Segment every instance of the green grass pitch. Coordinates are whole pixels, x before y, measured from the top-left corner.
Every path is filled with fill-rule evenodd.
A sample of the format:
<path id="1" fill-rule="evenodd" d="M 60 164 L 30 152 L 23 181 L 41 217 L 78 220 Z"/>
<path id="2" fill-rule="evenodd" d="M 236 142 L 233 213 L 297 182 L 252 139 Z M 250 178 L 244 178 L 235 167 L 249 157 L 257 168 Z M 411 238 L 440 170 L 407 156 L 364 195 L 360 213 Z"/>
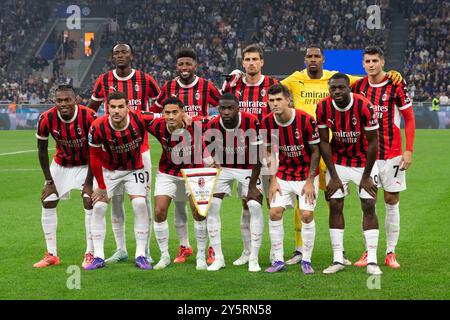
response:
<path id="1" fill-rule="evenodd" d="M 322 194 L 315 212 L 317 230 L 313 259 L 316 275 L 303 276 L 298 265 L 288 267 L 287 271 L 276 274 L 249 273 L 246 266 L 236 267 L 231 264 L 241 253 L 242 247 L 239 224 L 240 216 L 240 201 L 235 197 L 225 199 L 222 209 L 222 241 L 227 267 L 219 272 L 195 271 L 195 257 L 191 257 L 182 265 L 171 264 L 167 269 L 158 271 L 142 271 L 134 266 L 133 260 L 95 271 L 80 271 L 80 289 L 69 289 L 67 285 L 69 265 L 80 266 L 85 248 L 84 214 L 79 193 L 73 190 L 70 200 L 60 202 L 58 209 L 58 250 L 62 265 L 45 269 L 33 269 L 32 264 L 41 258 L 46 248 L 41 226 L 40 196 L 43 180 L 36 152 L 36 140 L 32 131 L 0 131 L 0 212 L 1 222 L 0 251 L 2 255 L 0 266 L 0 299 L 237 299 L 254 300 L 277 299 L 450 299 L 450 293 L 450 161 L 450 130 L 417 130 L 413 165 L 407 175 L 408 190 L 401 194 L 401 230 L 397 253 L 401 268 L 395 271 L 383 266 L 379 289 L 369 290 L 367 286 L 368 275 L 361 269 L 352 266 L 335 275 L 325 275 L 320 272 L 330 264 L 332 256 L 328 227 L 328 215 Z M 361 230 L 361 212 L 354 186 L 351 195 L 346 199 L 345 210 L 346 225 L 345 246 L 347 255 L 353 262 L 358 259 L 364 248 Z M 294 248 L 293 211 L 288 209 L 285 213 L 285 259 L 289 256 Z M 381 265 L 384 260 L 385 240 L 384 221 L 385 213 L 382 197 L 379 196 L 378 209 L 380 232 L 378 259 Z M 127 245 L 130 256 L 134 256 L 133 215 L 128 198 L 126 204 Z M 266 209 L 264 240 L 260 255 L 261 268 L 268 267 L 270 246 Z M 173 223 L 173 209 L 169 213 L 171 258 L 175 257 L 178 245 Z M 111 254 L 115 247 L 109 217 L 105 248 L 106 255 Z M 153 177 L 156 172 L 160 151 L 159 145 L 152 138 Z M 159 250 L 153 233 L 151 245 L 152 255 L 156 261 L 159 257 Z M 191 216 L 189 225 L 190 241 L 195 250 L 196 246 Z"/>

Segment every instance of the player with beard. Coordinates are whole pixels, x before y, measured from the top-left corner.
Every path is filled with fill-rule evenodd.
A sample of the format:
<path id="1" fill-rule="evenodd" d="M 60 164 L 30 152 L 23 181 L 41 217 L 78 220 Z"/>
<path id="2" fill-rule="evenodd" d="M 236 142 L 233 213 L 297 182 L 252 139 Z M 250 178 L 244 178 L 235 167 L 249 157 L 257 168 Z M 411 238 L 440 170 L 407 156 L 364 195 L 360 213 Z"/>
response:
<path id="1" fill-rule="evenodd" d="M 302 110 L 315 117 L 316 108 L 319 101 L 329 95 L 328 88 L 328 81 L 338 71 L 332 71 L 323 69 L 325 58 L 323 48 L 319 45 L 314 44 L 307 47 L 304 59 L 304 63 L 306 68 L 300 71 L 296 71 L 291 75 L 281 81 L 289 90 L 291 94 L 295 108 Z M 301 224 L 300 211 L 297 203 L 294 209 L 295 225 L 295 241 L 296 245 L 292 258 L 286 261 L 286 265 L 300 263 L 302 257 Z M 322 158 L 320 162 L 319 189 L 325 192 L 326 186 L 325 176 L 326 170 L 326 166 Z M 391 71 L 386 74 L 395 84 L 401 83 L 402 79 L 401 75 L 395 71 Z M 350 81 L 350 85 L 354 84 L 360 77 L 348 75 Z M 344 253 L 344 261 L 345 265 L 351 265 L 351 262 L 346 258 Z M 328 208 L 329 204 L 327 200 Z"/>
<path id="2" fill-rule="evenodd" d="M 196 75 L 198 65 L 196 52 L 189 48 L 181 48 L 176 53 L 176 67 L 178 76 L 164 84 L 158 97 L 150 110 L 154 112 L 162 112 L 163 102 L 169 98 L 176 98 L 182 101 L 184 106 L 184 112 L 191 117 L 208 117 L 209 113 L 209 106 L 217 106 L 219 100 L 220 94 L 212 82 Z M 183 197 L 175 197 L 173 200 L 175 209 L 174 212 L 174 223 L 179 241 L 179 248 L 178 253 L 174 260 L 175 263 L 184 263 L 189 256 L 193 254 L 189 241 L 187 218 L 186 201 L 178 201 Z M 214 254 L 212 247 L 208 251 L 208 263 L 212 263 Z"/>
<path id="3" fill-rule="evenodd" d="M 115 66 L 115 69 L 100 75 L 97 80 L 88 106 L 97 111 L 103 102 L 105 114 L 108 114 L 108 107 L 107 96 L 112 93 L 117 92 L 123 93 L 128 100 L 130 109 L 136 111 L 149 111 L 150 100 L 155 98 L 159 95 L 160 91 L 158 84 L 152 76 L 141 71 L 132 68 L 133 54 L 133 49 L 130 44 L 124 43 L 118 43 L 112 47 L 112 61 Z M 105 263 L 111 263 L 128 260 L 125 236 L 125 212 L 123 204 L 124 200 L 123 195 L 116 195 L 112 197 L 111 215 L 112 227 L 117 247 L 114 253 Z M 147 183 L 147 196 L 146 196 L 148 215 L 152 220 L 151 190 L 151 159 L 148 141 L 148 135 L 145 131 L 144 141 L 142 145 L 142 154 L 144 165 L 145 174 L 148 178 Z M 146 255 L 151 263 L 151 259 L 148 245 L 146 251 Z M 151 237 L 151 220 L 150 222 L 149 237 L 149 242 Z"/>
<path id="4" fill-rule="evenodd" d="M 386 212 L 386 218 L 385 222 L 387 246 L 385 264 L 390 267 L 395 269 L 400 267 L 395 254 L 395 248 L 398 242 L 400 226 L 399 197 L 400 192 L 406 190 L 406 182 L 405 171 L 411 166 L 415 129 L 415 123 L 413 105 L 408 93 L 406 83 L 395 85 L 389 80 L 383 69 L 385 61 L 382 48 L 371 46 L 365 49 L 363 56 L 363 63 L 367 76 L 357 81 L 353 86 L 353 92 L 364 95 L 375 106 L 380 127 L 379 132 L 379 144 L 377 160 L 377 164 L 379 171 L 379 185 L 383 187 Z M 400 128 L 401 117 L 404 118 L 405 126 L 406 150 L 402 153 L 402 137 Z M 355 264 L 355 266 L 362 267 L 367 265 L 367 250 Z"/>
<path id="5" fill-rule="evenodd" d="M 89 133 L 89 128 L 96 118 L 95 112 L 83 106 L 77 105 L 74 91 L 71 86 L 63 85 L 57 88 L 55 99 L 56 106 L 43 113 L 39 119 L 36 136 L 38 140 L 39 160 L 45 179 L 45 185 L 41 196 L 42 206 L 42 225 L 47 246 L 47 251 L 43 259 L 33 266 L 37 268 L 41 268 L 59 264 L 56 242 L 57 218 L 56 208 L 60 199 L 66 199 L 72 189 L 81 189 L 84 206 L 87 248 L 82 266 L 90 264 L 93 259 L 93 246 L 90 228 L 92 213 L 92 202 L 90 197 L 92 193 L 93 176 L 88 167 L 89 155 L 87 138 Z M 49 166 L 48 149 L 48 138 L 51 134 L 57 144 L 53 162 Z"/>
<path id="6" fill-rule="evenodd" d="M 238 69 L 231 73 L 235 76 L 230 77 L 223 83 L 222 90 L 223 93 L 232 93 L 238 98 L 240 111 L 252 114 L 257 117 L 259 122 L 270 113 L 270 109 L 268 105 L 268 90 L 270 86 L 278 83 L 278 79 L 262 74 L 262 68 L 264 65 L 264 58 L 262 48 L 256 44 L 252 44 L 243 49 L 243 59 L 242 63 L 245 73 L 241 73 Z M 251 240 L 250 223 L 251 215 L 245 200 L 242 201 L 241 226 L 241 234 L 243 242 L 243 250 L 241 256 L 232 263 L 235 265 L 242 265 L 248 263 L 251 249 Z M 262 175 L 263 188 L 267 195 L 269 187 L 269 175 Z M 238 191 L 242 185 L 238 183 Z"/>

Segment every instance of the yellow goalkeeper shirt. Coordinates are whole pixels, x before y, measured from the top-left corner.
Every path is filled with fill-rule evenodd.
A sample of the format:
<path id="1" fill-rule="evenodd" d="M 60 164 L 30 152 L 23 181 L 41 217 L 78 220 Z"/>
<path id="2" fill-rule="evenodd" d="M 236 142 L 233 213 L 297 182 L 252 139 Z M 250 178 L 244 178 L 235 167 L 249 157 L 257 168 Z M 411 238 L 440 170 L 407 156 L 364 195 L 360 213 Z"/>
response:
<path id="1" fill-rule="evenodd" d="M 316 116 L 316 108 L 319 101 L 329 95 L 328 86 L 328 81 L 337 71 L 323 70 L 323 76 L 319 79 L 312 79 L 309 77 L 306 69 L 295 72 L 280 82 L 288 88 L 292 96 L 295 108 L 303 110 L 315 118 Z M 360 78 L 355 76 L 348 75 L 350 79 L 350 85 Z"/>

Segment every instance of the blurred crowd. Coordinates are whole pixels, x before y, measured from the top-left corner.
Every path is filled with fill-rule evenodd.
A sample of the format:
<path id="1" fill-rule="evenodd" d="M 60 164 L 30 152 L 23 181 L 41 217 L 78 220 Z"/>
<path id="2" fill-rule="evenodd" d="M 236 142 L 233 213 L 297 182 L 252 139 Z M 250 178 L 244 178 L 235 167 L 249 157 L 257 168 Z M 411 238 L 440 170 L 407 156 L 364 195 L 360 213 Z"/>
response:
<path id="1" fill-rule="evenodd" d="M 404 69 L 403 71 L 410 86 L 410 90 L 415 101 L 425 101 L 436 97 L 441 99 L 441 101 L 447 101 L 450 96 L 450 85 L 448 81 L 448 77 L 450 69 L 450 35 L 448 29 L 450 22 L 450 1 L 419 0 L 404 1 L 404 5 L 402 5 L 404 17 L 409 19 L 409 26 L 408 49 L 405 55 Z"/>
<path id="2" fill-rule="evenodd" d="M 176 76 L 175 58 L 176 48 L 191 47 L 196 50 L 198 57 L 198 75 L 212 80 L 218 87 L 223 82 L 222 75 L 239 66 L 242 60 L 242 51 L 247 42 L 258 43 L 266 50 L 305 50 L 308 44 L 319 43 L 326 49 L 355 49 L 370 44 L 385 46 L 391 19 L 388 0 L 376 1 L 381 7 L 381 29 L 369 30 L 366 25 L 368 6 L 374 3 L 370 0 L 310 1 L 282 0 L 261 1 L 239 0 L 218 1 L 198 0 L 181 0 L 127 1 L 126 5 L 133 8 L 128 16 L 124 14 L 122 0 L 85 0 L 85 4 L 104 5 L 111 9 L 111 18 L 105 26 L 102 36 L 95 45 L 101 48 L 111 48 L 116 41 L 130 42 L 134 50 L 134 62 L 133 67 L 152 74 L 161 86 L 167 80 Z M 428 101 L 437 96 L 450 97 L 450 86 L 446 78 L 449 70 L 449 36 L 448 32 L 449 16 L 449 2 L 426 0 L 400 0 L 404 16 L 409 19 L 409 37 L 403 72 L 416 101 Z M 39 76 L 39 72 L 49 65 L 49 61 L 39 57 L 33 57 L 29 62 L 29 72 L 25 74 L 7 74 L 6 69 L 22 46 L 27 35 L 43 23 L 48 15 L 44 6 L 35 1 L 17 0 L 2 0 L 4 10 L 0 11 L 0 101 L 33 102 L 50 103 L 51 90 L 62 78 L 66 83 L 72 81 L 62 70 L 63 57 L 53 60 L 52 77 Z M 90 76 L 88 83 L 78 93 L 87 102 L 98 74 Z M 109 56 L 101 72 L 105 72 L 113 68 Z M 249 30 L 255 31 L 246 35 Z"/>

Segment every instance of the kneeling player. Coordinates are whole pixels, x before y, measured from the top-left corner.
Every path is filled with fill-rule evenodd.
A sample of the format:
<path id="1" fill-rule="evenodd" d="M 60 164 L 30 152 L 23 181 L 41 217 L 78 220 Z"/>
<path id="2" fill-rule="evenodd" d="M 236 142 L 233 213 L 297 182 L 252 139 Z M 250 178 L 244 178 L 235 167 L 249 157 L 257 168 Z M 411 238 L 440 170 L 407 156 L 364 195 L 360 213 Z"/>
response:
<path id="1" fill-rule="evenodd" d="M 95 121 L 90 130 L 89 140 L 92 170 L 100 187 L 94 191 L 92 198 L 94 204 L 91 228 L 94 246 L 94 261 L 84 269 L 88 270 L 94 270 L 105 266 L 104 253 L 104 242 L 106 231 L 105 216 L 109 200 L 112 196 L 121 195 L 124 191 L 129 195 L 135 216 L 134 228 L 136 243 L 135 263 L 138 268 L 148 270 L 153 268 L 145 256 L 145 252 L 149 233 L 149 220 L 145 197 L 147 192 L 149 177 L 145 175 L 141 151 L 146 126 L 153 120 L 153 115 L 142 115 L 129 110 L 127 98 L 120 92 L 108 95 L 109 115 L 105 115 Z"/>
<path id="2" fill-rule="evenodd" d="M 154 197 L 155 211 L 154 231 L 161 253 L 160 261 L 155 265 L 154 269 L 165 269 L 170 263 L 170 255 L 168 250 L 169 236 L 169 226 L 167 220 L 168 209 L 172 200 L 182 202 L 187 200 L 188 196 L 184 180 L 181 174 L 181 169 L 194 167 L 195 160 L 198 160 L 200 167 L 202 163 L 201 153 L 202 149 L 201 139 L 198 150 L 195 149 L 194 129 L 194 125 L 185 126 L 183 119 L 185 118 L 184 103 L 175 98 L 167 98 L 163 104 L 163 112 L 164 118 L 155 120 L 146 128 L 150 133 L 155 136 L 162 146 L 162 153 L 159 165 L 159 171 L 156 176 Z M 205 270 L 207 267 L 205 253 L 207 236 L 206 223 L 205 217 L 199 215 L 191 198 L 190 200 L 191 209 L 194 219 L 194 229 L 197 242 L 197 262 L 196 266 L 197 270 Z M 199 159 L 195 159 L 196 151 L 200 155 Z M 198 133 L 201 137 L 202 131 L 201 125 Z M 182 142 L 178 143 L 179 137 L 183 137 Z"/>
<path id="3" fill-rule="evenodd" d="M 251 177 L 253 164 L 256 164 L 256 159 L 258 139 L 259 123 L 256 117 L 248 113 L 239 111 L 239 101 L 236 96 L 231 93 L 226 93 L 219 100 L 219 111 L 220 115 L 207 124 L 208 129 L 205 133 L 205 142 L 215 161 L 222 169 L 217 180 L 215 192 L 208 211 L 207 220 L 210 242 L 215 252 L 215 260 L 206 270 L 211 271 L 216 271 L 226 266 L 221 246 L 221 229 L 220 210 L 222 201 L 225 195 L 231 195 L 234 179 L 239 183 L 238 194 L 244 200 L 250 211 L 250 228 L 251 240 L 248 271 L 257 272 L 261 270 L 258 262 L 263 233 L 264 223 L 262 204 L 261 179 L 258 179 L 257 189 L 251 200 L 246 201 Z"/>
<path id="4" fill-rule="evenodd" d="M 59 264 L 56 242 L 57 217 L 56 208 L 59 200 L 65 198 L 72 189 L 82 190 L 82 194 L 85 213 L 86 238 L 87 246 L 83 266 L 89 264 L 93 258 L 93 247 L 90 232 L 90 222 L 92 214 L 92 204 L 90 196 L 92 189 L 92 175 L 88 168 L 89 159 L 87 138 L 89 128 L 96 117 L 95 112 L 88 108 L 76 104 L 75 94 L 71 86 L 59 86 L 56 92 L 55 102 L 56 106 L 45 112 L 40 116 L 36 135 L 38 139 L 39 161 L 46 180 L 41 199 L 42 203 L 42 224 L 47 246 L 47 252 L 42 260 L 34 264 L 34 267 L 40 268 Z M 56 152 L 51 166 L 49 166 L 48 149 L 48 135 L 52 135 L 56 143 Z"/>
<path id="5" fill-rule="evenodd" d="M 278 144 L 279 154 L 279 166 L 276 174 L 271 177 L 271 183 L 269 192 L 270 210 L 269 232 L 271 241 L 271 251 L 274 255 L 272 265 L 265 271 L 271 273 L 285 269 L 283 243 L 284 239 L 283 214 L 286 207 L 293 207 L 298 196 L 300 205 L 302 224 L 303 255 L 301 265 L 304 274 L 314 274 L 311 264 L 311 259 L 315 238 L 315 223 L 313 213 L 315 208 L 318 189 L 318 168 L 320 156 L 319 147 L 319 136 L 314 118 L 303 111 L 290 108 L 290 97 L 288 89 L 284 85 L 276 84 L 268 89 L 268 100 L 272 113 L 263 119 L 261 128 L 267 130 L 268 144 L 268 152 L 272 151 L 270 145 Z"/>

